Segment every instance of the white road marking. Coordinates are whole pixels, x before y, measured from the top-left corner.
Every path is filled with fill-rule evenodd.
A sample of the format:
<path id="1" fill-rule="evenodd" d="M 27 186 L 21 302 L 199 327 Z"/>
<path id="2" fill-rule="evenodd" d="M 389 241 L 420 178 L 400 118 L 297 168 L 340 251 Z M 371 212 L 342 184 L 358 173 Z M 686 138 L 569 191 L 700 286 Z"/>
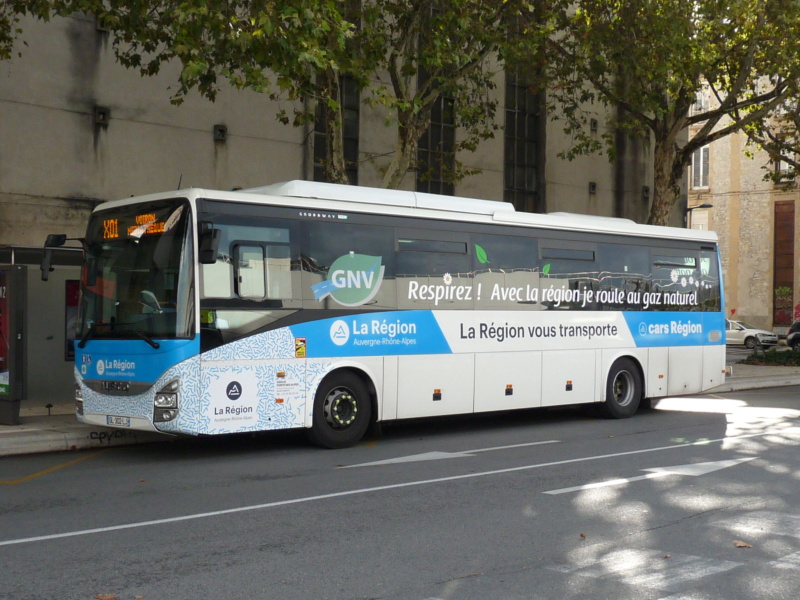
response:
<path id="1" fill-rule="evenodd" d="M 651 472 L 645 475 L 627 478 L 622 478 L 587 484 L 543 492 L 543 493 L 553 495 L 626 484 L 632 482 L 662 477 L 671 475 L 692 476 L 699 476 L 750 461 L 757 457 L 747 457 L 747 458 L 697 463 L 668 467 L 649 468 L 640 470 Z"/>
<path id="2" fill-rule="evenodd" d="M 273 508 L 315 501 L 332 499 L 391 490 L 490 476 L 499 475 L 536 469 L 626 456 L 707 445 L 729 441 L 733 439 L 743 439 L 770 436 L 774 432 L 761 432 L 761 433 L 704 440 L 688 443 L 571 459 L 472 473 L 365 488 L 304 497 L 208 512 L 125 524 L 46 535 L 0 541 L 0 547 L 60 539 L 181 522 Z"/>
<path id="3" fill-rule="evenodd" d="M 548 441 L 535 442 L 505 446 L 485 448 L 458 452 L 449 452 L 435 451 L 419 454 L 353 465 L 347 465 L 338 468 L 352 468 L 372 466 L 380 466 L 394 464 L 429 461 L 446 459 L 472 457 L 479 453 L 548 444 L 559 443 L 559 440 L 546 440 Z"/>

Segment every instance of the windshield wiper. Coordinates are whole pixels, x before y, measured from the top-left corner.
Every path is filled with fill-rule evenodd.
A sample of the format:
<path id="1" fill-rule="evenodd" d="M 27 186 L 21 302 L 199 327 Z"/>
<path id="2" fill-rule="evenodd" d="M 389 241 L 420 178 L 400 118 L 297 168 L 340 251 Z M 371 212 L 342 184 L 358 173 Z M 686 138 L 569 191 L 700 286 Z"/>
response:
<path id="1" fill-rule="evenodd" d="M 136 335 L 141 339 L 153 347 L 154 349 L 158 349 L 160 346 L 160 344 L 142 332 L 137 330 L 131 329 L 130 332 Z"/>
<path id="2" fill-rule="evenodd" d="M 95 327 L 99 325 L 104 325 L 106 324 L 91 323 L 84 334 L 81 338 L 77 345 L 80 349 L 84 348 L 87 342 L 92 336 L 95 331 Z"/>

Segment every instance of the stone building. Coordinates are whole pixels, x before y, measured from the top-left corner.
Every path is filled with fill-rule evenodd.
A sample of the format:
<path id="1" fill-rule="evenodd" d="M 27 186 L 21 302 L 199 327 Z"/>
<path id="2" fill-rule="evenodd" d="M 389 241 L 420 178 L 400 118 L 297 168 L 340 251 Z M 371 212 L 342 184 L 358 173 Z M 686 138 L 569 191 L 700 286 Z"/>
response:
<path id="1" fill-rule="evenodd" d="M 745 154 L 747 139 L 744 134 L 733 134 L 695 152 L 688 179 L 688 227 L 713 229 L 720 238 L 727 317 L 742 320 L 754 326 L 783 334 L 794 319 L 800 319 L 800 291 L 795 283 L 800 276 L 799 257 L 800 248 L 795 241 L 800 213 L 796 207 L 800 198 L 800 191 L 794 181 L 778 183 L 765 179 L 765 175 L 782 167 L 771 162 L 764 152 L 756 151 L 752 159 Z M 695 208 L 705 204 L 710 204 L 714 208 Z M 757 150 L 751 146 L 747 150 Z"/>
<path id="2" fill-rule="evenodd" d="M 320 155 L 314 125 L 298 128 L 278 123 L 276 112 L 293 106 L 250 91 L 222 90 L 214 104 L 193 94 L 179 107 L 169 102 L 179 71 L 167 68 L 157 77 L 146 78 L 117 64 L 108 33 L 99 29 L 90 15 L 43 22 L 22 20 L 23 35 L 12 58 L 0 63 L 0 246 L 4 248 L 2 262 L 28 260 L 28 288 L 26 360 L 27 397 L 41 401 L 71 401 L 72 364 L 64 352 L 69 282 L 78 279 L 78 266 L 62 267 L 48 284 L 41 283 L 35 257 L 47 234 L 57 232 L 80 238 L 91 210 L 101 201 L 184 187 L 247 188 L 293 179 L 313 179 L 320 174 L 314 163 Z M 555 157 L 569 143 L 558 125 L 540 111 L 540 104 L 523 81 L 501 73 L 497 80 L 499 133 L 472 153 L 459 157 L 467 167 L 481 170 L 453 186 L 424 180 L 409 170 L 401 187 L 475 198 L 513 201 L 519 210 L 559 211 L 626 217 L 642 223 L 647 217 L 652 178 L 652 156 L 644 144 L 622 143 L 614 164 L 604 156 L 585 157 L 568 163 Z M 357 166 L 357 185 L 378 186 L 381 162 L 394 148 L 393 130 L 384 125 L 387 115 L 378 109 L 368 108 L 358 97 L 345 98 L 350 120 L 348 147 Z M 444 115 L 431 126 L 430 139 L 453 139 L 458 133 Z M 606 127 L 603 113 L 592 121 L 592 131 L 599 136 Z"/>

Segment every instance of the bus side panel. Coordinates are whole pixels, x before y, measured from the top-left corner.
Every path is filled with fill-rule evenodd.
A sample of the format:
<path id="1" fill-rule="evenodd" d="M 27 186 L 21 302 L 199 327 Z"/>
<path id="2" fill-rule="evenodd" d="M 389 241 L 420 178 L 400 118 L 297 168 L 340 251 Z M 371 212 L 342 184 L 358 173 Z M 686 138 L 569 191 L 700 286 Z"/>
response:
<path id="1" fill-rule="evenodd" d="M 541 406 L 541 386 L 542 352 L 513 352 L 511 353 L 491 353 L 475 355 L 475 412 L 480 412 L 535 407 Z"/>
<path id="2" fill-rule="evenodd" d="M 303 427 L 306 413 L 306 383 L 308 378 L 305 360 L 296 358 L 298 351 L 297 341 L 288 329 L 280 329 L 251 336 L 216 348 L 201 355 L 201 384 L 196 401 L 197 407 L 198 433 L 216 434 Z"/>
<path id="3" fill-rule="evenodd" d="M 686 346 L 669 348 L 669 372 L 668 395 L 677 395 L 700 392 L 703 388 L 703 369 L 697 367 L 702 364 L 705 349 L 701 346 Z"/>
<path id="4" fill-rule="evenodd" d="M 726 345 L 717 345 L 715 346 L 708 346 L 703 348 L 703 391 L 707 390 L 725 383 L 725 379 Z"/>
<path id="5" fill-rule="evenodd" d="M 574 350 L 545 352 L 542 361 L 542 406 L 554 406 L 592 402 L 596 400 L 596 380 L 595 376 L 597 353 L 595 349 L 588 350 Z"/>
<path id="6" fill-rule="evenodd" d="M 305 410 L 305 360 L 260 360 L 214 361 L 204 360 L 202 364 L 202 382 L 199 406 L 202 426 L 199 433 L 216 434 L 296 428 L 303 426 Z"/>
<path id="7" fill-rule="evenodd" d="M 669 372 L 669 349 L 664 347 L 658 347 L 654 348 L 650 348 L 645 379 L 645 397 L 652 398 L 664 397 L 668 395 Z"/>
<path id="8" fill-rule="evenodd" d="M 455 414 L 472 413 L 474 404 L 474 354 L 440 354 L 432 355 L 399 356 L 398 361 L 398 419 Z"/>
<path id="9" fill-rule="evenodd" d="M 378 420 L 393 420 L 397 418 L 398 406 L 398 356 L 388 356 L 384 358 L 384 366 L 383 391 L 382 398 L 379 404 L 379 408 L 380 412 Z"/>

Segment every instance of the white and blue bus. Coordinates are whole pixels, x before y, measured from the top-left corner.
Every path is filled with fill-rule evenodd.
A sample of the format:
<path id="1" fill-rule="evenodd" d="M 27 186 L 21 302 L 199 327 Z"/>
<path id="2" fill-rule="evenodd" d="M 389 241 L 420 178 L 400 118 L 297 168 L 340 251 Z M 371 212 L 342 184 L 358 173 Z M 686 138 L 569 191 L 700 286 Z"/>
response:
<path id="1" fill-rule="evenodd" d="M 314 442 L 327 448 L 356 444 L 372 423 L 422 417 L 593 403 L 608 417 L 627 418 L 657 397 L 702 392 L 725 381 L 725 323 L 717 239 L 712 232 L 638 225 L 630 220 L 559 213 L 543 215 L 517 212 L 507 203 L 398 191 L 296 181 L 241 191 L 182 190 L 103 203 L 93 211 L 86 233 L 81 288 L 79 340 L 75 349 L 77 415 L 84 423 L 176 434 L 200 435 L 305 428 Z M 63 244 L 66 236 L 50 236 L 48 246 Z"/>

